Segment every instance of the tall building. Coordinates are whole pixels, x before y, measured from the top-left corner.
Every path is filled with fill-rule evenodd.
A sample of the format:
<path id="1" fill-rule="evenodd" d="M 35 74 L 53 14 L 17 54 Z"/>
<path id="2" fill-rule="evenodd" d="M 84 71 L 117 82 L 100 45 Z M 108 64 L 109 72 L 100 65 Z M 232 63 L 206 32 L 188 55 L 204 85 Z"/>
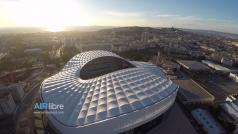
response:
<path id="1" fill-rule="evenodd" d="M 149 37 L 149 33 L 147 32 L 143 32 L 141 36 L 141 41 L 144 43 L 148 43 Z"/>
<path id="2" fill-rule="evenodd" d="M 178 88 L 171 80 L 167 79 L 163 72 L 156 66 L 148 63 L 142 62 L 129 61 L 111 52 L 97 50 L 99 51 L 90 51 L 81 53 L 73 57 L 58 74 L 44 80 L 41 86 L 41 101 L 45 103 L 50 103 L 59 104 L 64 106 L 60 113 L 56 113 L 60 110 L 49 109 L 45 117 L 48 118 L 48 123 L 51 128 L 58 133 L 64 134 L 93 133 L 101 134 L 114 133 L 119 133 L 128 131 L 144 124 L 164 114 L 173 104 L 177 94 Z"/>
<path id="3" fill-rule="evenodd" d="M 14 111 L 16 107 L 16 104 L 15 104 L 13 99 L 10 93 L 0 93 L 0 115 L 8 114 L 12 114 Z"/>

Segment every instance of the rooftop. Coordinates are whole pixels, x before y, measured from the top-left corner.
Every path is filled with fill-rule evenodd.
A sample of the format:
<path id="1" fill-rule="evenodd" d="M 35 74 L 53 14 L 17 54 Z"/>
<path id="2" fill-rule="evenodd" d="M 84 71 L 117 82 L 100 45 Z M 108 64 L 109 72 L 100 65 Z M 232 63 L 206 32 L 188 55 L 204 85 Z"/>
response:
<path id="1" fill-rule="evenodd" d="M 184 74 L 184 77 L 181 79 L 176 79 L 172 81 L 177 84 L 179 87 L 179 94 L 182 95 L 183 99 L 184 99 L 184 103 L 195 102 L 214 101 L 213 100 L 215 99 L 213 95 L 212 95 L 208 92 L 202 87 L 197 83 L 190 78 Z"/>
<path id="2" fill-rule="evenodd" d="M 225 67 L 215 63 L 211 61 L 206 60 L 202 60 L 202 64 L 203 63 L 215 70 L 220 71 L 227 72 L 231 72 L 233 71 Z"/>
<path id="3" fill-rule="evenodd" d="M 238 83 L 235 82 L 225 77 L 221 76 L 217 74 L 214 74 L 210 75 L 199 75 L 199 80 L 203 85 L 207 87 L 206 89 L 213 95 L 217 98 L 215 99 L 219 99 L 223 100 L 226 97 L 230 95 L 237 95 L 238 93 L 237 86 L 238 88 Z"/>
<path id="4" fill-rule="evenodd" d="M 192 71 L 205 71 L 209 70 L 209 68 L 203 64 L 197 61 L 191 60 L 177 60 L 178 63 L 185 68 Z"/>
<path id="5" fill-rule="evenodd" d="M 220 103 L 221 108 L 225 111 L 228 116 L 229 114 L 229 118 L 232 120 L 229 120 L 237 123 L 238 123 L 238 108 L 237 104 L 236 104 L 232 102 L 226 102 L 221 104 Z"/>
<path id="6" fill-rule="evenodd" d="M 196 109 L 191 112 L 193 116 L 199 124 L 203 126 L 203 129 L 209 134 L 220 134 L 225 133 L 225 130 L 224 129 L 212 115 L 207 111 L 203 109 L 197 108 L 199 109 Z"/>

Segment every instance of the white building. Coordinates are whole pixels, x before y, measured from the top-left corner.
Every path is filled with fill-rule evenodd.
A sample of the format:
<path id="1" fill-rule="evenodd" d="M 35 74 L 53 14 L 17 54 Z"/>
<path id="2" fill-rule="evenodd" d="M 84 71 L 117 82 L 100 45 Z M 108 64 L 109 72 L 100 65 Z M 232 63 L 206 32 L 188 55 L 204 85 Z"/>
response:
<path id="1" fill-rule="evenodd" d="M 206 64 L 206 65 L 215 70 L 219 72 L 229 73 L 233 71 L 232 70 L 220 65 L 215 63 L 211 61 L 206 60 L 202 60 L 202 63 Z"/>
<path id="2" fill-rule="evenodd" d="M 229 76 L 231 79 L 238 83 L 238 73 L 230 73 Z"/>
<path id="3" fill-rule="evenodd" d="M 89 51 L 78 54 L 71 59 L 59 73 L 43 81 L 41 88 L 41 102 L 48 103 L 63 104 L 64 106 L 63 113 L 59 114 L 58 111 L 52 110 L 48 111 L 57 113 L 47 114 L 49 125 L 57 132 L 63 134 L 93 133 L 102 134 L 121 133 L 133 129 L 150 121 L 165 113 L 174 103 L 177 93 L 178 88 L 171 80 L 167 79 L 161 70 L 157 66 L 143 62 L 134 62 L 124 59 L 113 53 L 105 51 Z"/>
<path id="4" fill-rule="evenodd" d="M 207 51 L 212 52 L 214 52 L 217 51 L 213 48 L 212 48 L 208 46 L 202 45 L 199 47 Z"/>
<path id="5" fill-rule="evenodd" d="M 237 101 L 232 101 L 234 102 L 227 102 L 220 104 L 221 110 L 222 115 L 224 119 L 225 120 L 229 122 L 236 123 L 237 125 L 238 119 L 238 108 Z"/>
<path id="6" fill-rule="evenodd" d="M 0 62 L 2 58 L 3 59 L 6 55 L 7 57 L 7 53 L 1 53 L 0 51 Z"/>

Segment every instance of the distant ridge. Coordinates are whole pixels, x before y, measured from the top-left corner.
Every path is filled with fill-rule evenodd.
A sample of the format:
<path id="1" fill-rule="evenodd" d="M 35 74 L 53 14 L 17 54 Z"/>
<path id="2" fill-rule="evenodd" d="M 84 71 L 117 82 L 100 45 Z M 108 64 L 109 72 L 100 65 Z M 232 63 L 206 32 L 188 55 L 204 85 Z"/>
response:
<path id="1" fill-rule="evenodd" d="M 74 26 L 72 27 L 66 27 L 65 26 L 64 31 L 81 31 L 85 32 L 90 31 L 111 30 L 122 31 L 126 32 L 127 31 L 139 30 L 144 29 L 144 30 L 146 29 L 150 31 L 150 30 L 152 31 L 160 29 L 167 29 L 166 27 L 149 27 L 131 26 L 124 27 L 114 26 Z M 192 29 L 180 28 L 175 28 L 173 29 L 181 30 L 186 32 L 190 32 L 196 34 L 200 34 L 200 35 L 217 37 L 217 36 L 221 37 L 226 38 L 238 39 L 238 34 L 228 33 L 215 31 L 209 30 Z M 25 33 L 38 33 L 47 32 L 44 28 L 30 27 L 18 27 L 16 28 L 0 28 L 0 34 L 4 34 Z M 168 29 L 171 29 L 171 28 L 168 27 Z"/>
<path id="2" fill-rule="evenodd" d="M 17 27 L 15 28 L 0 28 L 0 34 L 12 34 L 17 33 L 15 34 L 20 33 L 38 33 L 47 32 L 44 28 L 30 27 Z M 74 27 L 66 27 L 65 26 L 64 31 L 96 31 L 104 29 L 107 29 L 116 28 L 112 26 L 76 26 Z"/>
<path id="3" fill-rule="evenodd" d="M 97 31 L 105 29 L 109 29 L 116 28 L 115 26 L 75 26 L 73 27 L 67 27 L 66 26 L 65 31 Z"/>
<path id="4" fill-rule="evenodd" d="M 43 28 L 29 27 L 17 27 L 13 28 L 0 28 L 0 34 L 7 34 L 22 33 L 33 33 L 44 32 L 44 29 Z"/>
<path id="5" fill-rule="evenodd" d="M 238 39 L 238 34 L 230 33 L 221 32 L 217 31 L 207 30 L 193 29 L 184 29 L 180 28 L 181 30 L 194 33 L 199 34 L 206 36 L 218 36 L 226 38 Z"/>

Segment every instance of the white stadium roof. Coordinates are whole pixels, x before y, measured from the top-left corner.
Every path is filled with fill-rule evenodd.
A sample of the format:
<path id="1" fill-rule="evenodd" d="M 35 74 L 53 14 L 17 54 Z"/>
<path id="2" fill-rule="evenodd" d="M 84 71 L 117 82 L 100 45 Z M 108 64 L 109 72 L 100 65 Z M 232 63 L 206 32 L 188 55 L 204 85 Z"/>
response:
<path id="1" fill-rule="evenodd" d="M 60 133 L 66 134 L 87 133 L 120 133 L 132 129 L 149 121 L 157 117 L 166 112 L 173 103 L 176 96 L 178 87 L 165 77 L 161 70 L 156 66 L 143 62 L 134 62 L 126 60 L 113 53 L 105 51 L 90 51 L 78 54 L 71 59 L 60 72 L 50 77 L 43 82 L 41 86 L 41 98 L 42 102 L 48 103 L 63 104 L 64 106 L 63 113 L 52 113 L 47 115 L 52 126 Z M 101 59 L 103 61 L 105 57 L 111 57 L 132 65 L 130 67 L 117 70 L 91 78 L 86 79 L 82 79 L 80 73 L 90 64 L 101 64 L 96 60 Z"/>

